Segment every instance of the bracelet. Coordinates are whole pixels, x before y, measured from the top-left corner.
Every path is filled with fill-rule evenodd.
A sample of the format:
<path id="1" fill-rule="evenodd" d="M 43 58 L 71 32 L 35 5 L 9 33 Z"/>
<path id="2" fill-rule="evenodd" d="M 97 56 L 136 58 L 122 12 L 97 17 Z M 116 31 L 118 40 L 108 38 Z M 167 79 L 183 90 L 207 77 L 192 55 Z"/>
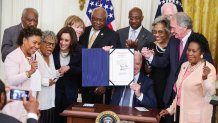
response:
<path id="1" fill-rule="evenodd" d="M 27 77 L 30 78 L 31 77 L 28 71 L 25 72 Z"/>

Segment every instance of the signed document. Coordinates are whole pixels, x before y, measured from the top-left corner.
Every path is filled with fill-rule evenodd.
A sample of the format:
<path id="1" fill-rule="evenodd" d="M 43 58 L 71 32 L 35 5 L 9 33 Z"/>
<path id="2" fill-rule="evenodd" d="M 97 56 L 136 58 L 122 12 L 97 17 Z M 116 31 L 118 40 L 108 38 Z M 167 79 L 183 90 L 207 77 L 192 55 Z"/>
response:
<path id="1" fill-rule="evenodd" d="M 109 85 L 121 86 L 122 85 L 128 85 L 133 81 L 134 77 L 134 49 L 110 49 L 109 54 Z"/>

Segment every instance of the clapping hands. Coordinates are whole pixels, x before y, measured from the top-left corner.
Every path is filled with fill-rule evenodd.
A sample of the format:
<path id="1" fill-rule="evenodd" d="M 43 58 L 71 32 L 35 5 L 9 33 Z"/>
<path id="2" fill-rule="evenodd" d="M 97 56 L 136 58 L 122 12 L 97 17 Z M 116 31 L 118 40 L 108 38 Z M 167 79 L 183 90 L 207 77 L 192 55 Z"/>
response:
<path id="1" fill-rule="evenodd" d="M 126 47 L 129 48 L 134 48 L 132 49 L 137 50 L 138 46 L 138 40 L 136 38 L 136 41 L 130 40 L 126 40 Z"/>

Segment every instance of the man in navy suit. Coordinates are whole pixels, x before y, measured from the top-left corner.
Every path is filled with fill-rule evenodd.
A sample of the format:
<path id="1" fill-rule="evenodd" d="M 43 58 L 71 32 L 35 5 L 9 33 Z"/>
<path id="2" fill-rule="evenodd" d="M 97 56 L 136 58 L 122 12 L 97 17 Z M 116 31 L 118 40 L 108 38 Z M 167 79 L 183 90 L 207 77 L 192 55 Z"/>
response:
<path id="1" fill-rule="evenodd" d="M 5 29 L 3 37 L 1 50 L 2 56 L 2 61 L 4 62 L 5 59 L 7 55 L 15 49 L 16 49 L 17 45 L 16 43 L 17 41 L 18 36 L 20 32 L 23 28 L 33 27 L 37 27 L 38 21 L 38 13 L 36 9 L 32 8 L 25 8 L 22 13 L 21 22 L 20 24 L 10 27 L 6 29 Z"/>
<path id="2" fill-rule="evenodd" d="M 39 112 L 38 108 L 39 104 L 37 100 L 30 94 L 30 96 L 29 101 L 26 101 L 26 99 L 23 100 L 24 104 L 24 106 L 27 112 L 28 112 L 28 116 L 27 123 L 38 123 L 37 118 L 38 120 L 37 113 L 38 112 Z M 5 87 L 4 83 L 0 80 L 0 111 L 1 111 L 6 104 L 6 98 L 7 100 L 6 94 Z M 20 121 L 15 118 L 8 115 L 4 114 L 0 112 L 0 119 L 0 123 L 21 123 Z"/>
<path id="3" fill-rule="evenodd" d="M 119 35 L 115 32 L 114 31 L 109 29 L 106 25 L 107 16 L 107 12 L 104 8 L 100 7 L 93 9 L 91 20 L 92 26 L 86 27 L 84 34 L 81 37 L 79 41 L 79 44 L 86 48 L 101 48 L 105 46 L 112 46 L 115 48 L 120 47 Z M 110 96 L 110 91 L 104 87 L 83 87 L 82 90 L 82 101 L 85 103 L 103 103 L 103 96 L 102 96 L 106 91 L 106 99 L 109 99 L 109 100 L 106 100 L 106 104 L 108 104 L 110 100 Z"/>
<path id="4" fill-rule="evenodd" d="M 146 48 L 146 47 L 142 49 L 142 53 L 145 58 L 150 62 L 152 66 L 159 67 L 166 67 L 169 63 L 170 67 L 170 72 L 167 81 L 163 99 L 164 102 L 166 107 L 169 107 L 173 100 L 175 95 L 174 83 L 176 82 L 182 63 L 186 62 L 187 58 L 186 53 L 189 42 L 189 37 L 195 33 L 193 32 L 192 31 L 192 21 L 190 17 L 186 14 L 183 12 L 179 12 L 172 16 L 172 17 L 170 21 L 171 31 L 171 32 L 174 36 L 171 37 L 166 50 L 163 56 L 161 57 L 157 57 L 153 55 L 152 51 Z M 205 52 L 203 57 L 208 61 L 213 64 L 213 60 L 210 52 L 209 47 L 207 44 L 208 52 Z"/>
<path id="5" fill-rule="evenodd" d="M 118 86 L 120 87 L 114 87 L 114 89 L 111 102 L 112 105 L 116 105 L 134 107 L 142 107 L 155 108 L 156 106 L 156 98 L 154 92 L 153 85 L 153 81 L 147 77 L 144 73 L 145 72 L 140 72 L 140 71 L 142 64 L 142 56 L 140 52 L 136 51 L 134 55 L 134 77 L 135 81 L 128 86 L 122 86 L 124 87 Z M 128 91 L 129 87 L 130 88 L 129 99 L 130 101 L 126 103 L 124 103 L 126 99 L 125 99 L 127 95 Z"/>
<path id="6" fill-rule="evenodd" d="M 140 50 L 141 52 L 142 47 L 145 46 L 146 43 L 153 42 L 154 40 L 153 34 L 143 27 L 141 23 L 142 23 L 144 17 L 142 12 L 140 8 L 134 7 L 129 12 L 129 24 L 130 26 L 120 29 L 116 32 L 119 34 L 121 45 L 124 49 L 126 46 L 127 42 L 133 42 L 137 41 L 137 50 Z"/>

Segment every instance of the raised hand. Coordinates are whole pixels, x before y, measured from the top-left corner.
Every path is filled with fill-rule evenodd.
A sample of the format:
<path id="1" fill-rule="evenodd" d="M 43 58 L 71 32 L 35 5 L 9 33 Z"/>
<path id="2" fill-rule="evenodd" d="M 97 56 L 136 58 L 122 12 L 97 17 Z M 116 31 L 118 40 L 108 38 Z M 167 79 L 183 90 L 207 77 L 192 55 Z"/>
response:
<path id="1" fill-rule="evenodd" d="M 141 51 L 141 54 L 147 59 L 149 59 L 153 54 L 154 56 L 154 51 L 149 49 L 150 48 L 144 47 L 143 47 Z"/>
<path id="2" fill-rule="evenodd" d="M 34 72 L 35 74 L 35 72 L 38 68 L 38 62 L 36 60 L 32 60 L 30 61 L 31 69 L 28 71 L 27 71 L 30 77 Z"/>
<path id="3" fill-rule="evenodd" d="M 38 114 L 39 112 L 39 103 L 36 99 L 36 98 L 32 96 L 32 91 L 29 91 L 29 101 L 26 100 L 26 97 L 23 97 L 23 105 L 27 112 L 29 113 L 33 113 Z"/>
<path id="4" fill-rule="evenodd" d="M 206 65 L 206 60 L 204 61 L 205 63 L 204 64 L 202 78 L 204 80 L 206 80 L 208 75 L 211 71 L 211 69 L 207 66 Z"/>
<path id="5" fill-rule="evenodd" d="M 134 92 L 134 94 L 138 97 L 140 97 L 141 93 L 140 91 L 141 85 L 137 83 L 132 83 L 130 86 L 130 87 Z"/>

